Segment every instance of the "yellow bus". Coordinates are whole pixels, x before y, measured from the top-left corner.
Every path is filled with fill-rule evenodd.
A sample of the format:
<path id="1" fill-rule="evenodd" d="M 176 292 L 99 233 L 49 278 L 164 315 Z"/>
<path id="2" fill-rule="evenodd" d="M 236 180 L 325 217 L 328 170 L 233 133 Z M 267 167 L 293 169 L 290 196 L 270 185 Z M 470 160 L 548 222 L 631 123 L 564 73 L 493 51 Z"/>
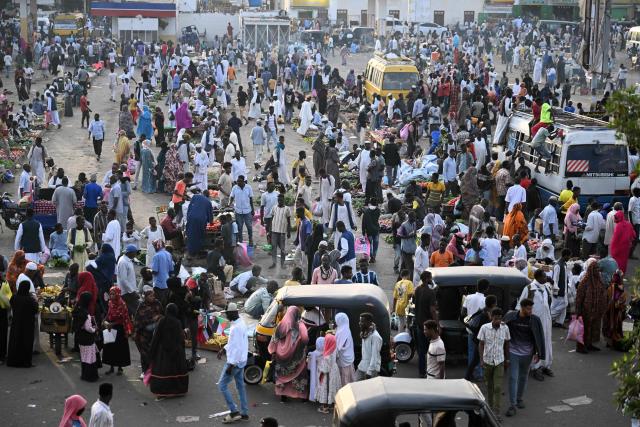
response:
<path id="1" fill-rule="evenodd" d="M 57 14 L 54 18 L 53 34 L 60 36 L 84 36 L 85 20 L 82 13 L 69 13 L 67 14 Z"/>
<path id="2" fill-rule="evenodd" d="M 373 99 L 373 95 L 379 94 L 386 99 L 390 93 L 396 98 L 402 93 L 405 98 L 410 91 L 412 86 L 417 84 L 419 80 L 419 73 L 414 63 L 411 59 L 390 54 L 384 55 L 380 53 L 376 52 L 373 58 L 369 60 L 364 75 L 364 84 L 365 96 L 371 103 Z"/>

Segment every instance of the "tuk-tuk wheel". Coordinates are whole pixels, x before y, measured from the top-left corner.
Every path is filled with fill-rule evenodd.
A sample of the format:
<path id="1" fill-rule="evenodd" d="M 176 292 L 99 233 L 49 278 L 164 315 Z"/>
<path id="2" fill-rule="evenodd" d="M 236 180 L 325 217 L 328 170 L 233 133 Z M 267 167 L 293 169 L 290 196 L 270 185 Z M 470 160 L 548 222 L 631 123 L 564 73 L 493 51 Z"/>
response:
<path id="1" fill-rule="evenodd" d="M 414 354 L 414 350 L 410 344 L 402 342 L 395 344 L 394 349 L 397 361 L 401 363 L 408 363 L 412 359 Z"/>
<path id="2" fill-rule="evenodd" d="M 259 365 L 253 364 L 254 365 L 249 365 L 245 367 L 243 374 L 244 378 L 244 382 L 250 385 L 256 385 L 260 383 L 262 379 L 263 373 L 263 369 Z"/>

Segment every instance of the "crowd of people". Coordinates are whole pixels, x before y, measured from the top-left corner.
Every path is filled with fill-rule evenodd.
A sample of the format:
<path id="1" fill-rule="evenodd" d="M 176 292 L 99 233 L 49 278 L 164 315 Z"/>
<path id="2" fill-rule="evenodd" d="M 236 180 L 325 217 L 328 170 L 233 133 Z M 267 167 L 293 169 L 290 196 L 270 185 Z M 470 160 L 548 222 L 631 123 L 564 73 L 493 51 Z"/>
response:
<path id="1" fill-rule="evenodd" d="M 1 94 L 0 121 L 6 139 L 18 137 L 39 116 L 60 129 L 57 96 L 64 93 L 64 117 L 71 117 L 77 107 L 98 161 L 115 120 L 91 113 L 91 66 L 101 60 L 107 75 L 111 102 L 120 102 L 111 168 L 100 181 L 96 173 L 80 173 L 73 186 L 63 168 L 50 165 L 42 139 L 36 139 L 19 178 L 18 195 L 32 202 L 43 188 L 51 188 L 58 222 L 46 243 L 43 228 L 29 207 L 15 237 L 14 254 L 4 268 L 10 295 L 0 292 L 0 360 L 10 366 L 30 367 L 39 350 L 37 289 L 44 285 L 44 265 L 49 256 L 69 263 L 62 295 L 73 307 L 74 350 L 80 353 L 82 381 L 97 381 L 101 375 L 121 375 L 131 363 L 129 337 L 134 341 L 141 361 L 140 377 L 159 399 L 188 394 L 190 370 L 196 368 L 198 336 L 207 313 L 215 305 L 229 323 L 228 343 L 218 357 L 227 356 L 217 385 L 229 408 L 224 424 L 249 418 L 243 375 L 250 341 L 243 314 L 259 320 L 277 295 L 280 283 L 263 276 L 259 265 L 243 272 L 259 234 L 265 235 L 274 269 L 291 277 L 282 286 L 366 283 L 381 285 L 375 270 L 382 239 L 380 215 L 389 214 L 395 282 L 392 309 L 399 333 L 407 329 L 407 311 L 415 309 L 420 378 L 445 379 L 446 346 L 439 336 L 437 286 L 427 268 L 471 265 L 515 268 L 530 279 L 515 307 L 498 307 L 485 279 L 465 298 L 461 315 L 469 332 L 468 380 L 485 379 L 489 405 L 501 415 L 503 371 L 508 372 L 508 417 L 524 406 L 524 392 L 529 373 L 538 381 L 554 376 L 552 327 L 566 328 L 571 313 L 584 319 L 584 339 L 575 348 L 580 353 L 596 352 L 602 334 L 611 348 L 619 346 L 628 295 L 623 282 L 640 233 L 640 188 L 635 188 L 627 207 L 621 202 L 580 204 L 581 189 L 568 181 L 561 194 L 543 201 L 535 177 L 552 156 L 545 142 L 562 134 L 554 120 L 554 108 L 583 115 L 583 104 L 573 105 L 572 79 L 567 73 L 563 51 L 576 52 L 580 36 L 568 27 L 551 33 L 520 20 L 453 29 L 452 34 L 377 38 L 375 50 L 414 57 L 421 76 L 405 97 L 365 95 L 363 76 L 352 70 L 343 78 L 339 69 L 328 64 L 333 42 L 305 48 L 252 47 L 241 44 L 230 27 L 210 45 L 197 45 L 195 57 L 178 44 L 41 38 L 31 45 L 4 33 L 0 66 L 7 73 L 15 63 L 19 110 Z M 277 397 L 317 402 L 320 413 L 328 413 L 338 390 L 346 384 L 380 375 L 382 341 L 373 314 L 364 311 L 357 319 L 312 308 L 286 307 L 267 347 Z M 534 171 L 506 140 L 508 118 L 516 108 L 533 112 L 529 141 L 539 156 Z M 143 227 L 135 223 L 132 208 L 138 185 L 142 193 L 166 193 L 171 206 L 161 220 L 153 215 Z M 426 182 L 399 183 L 400 165 L 414 165 L 426 153 L 437 156 L 438 169 Z M 92 410 L 93 425 L 109 425 L 112 386 L 104 382 Z M 61 426 L 74 426 L 88 402 L 78 395 L 67 398 Z M 286 146 L 305 135 L 313 135 L 310 163 L 303 149 L 292 163 Z M 30 101 L 34 65 L 55 80 Z M 220 222 L 219 237 L 209 246 L 205 241 L 206 230 L 216 220 Z M 347 125 L 342 113 L 355 109 L 356 130 Z M 369 131 L 388 129 L 384 143 L 373 141 Z M 241 404 L 236 405 L 227 386 L 234 381 Z M 590 109 L 602 113 L 609 92 Z M 242 128 L 250 128 L 251 146 L 241 138 Z M 359 322 L 360 337 L 352 337 L 350 323 Z M 344 178 L 347 170 L 356 170 L 356 184 Z M 191 337 L 191 357 L 186 356 L 185 336 Z M 166 108 L 149 106 L 151 100 L 165 100 Z M 496 71 L 497 60 L 507 67 L 500 77 Z M 356 209 L 354 200 L 364 194 L 364 206 Z M 359 144 L 349 145 L 351 131 L 359 137 Z M 355 360 L 354 345 L 361 347 L 361 360 Z M 632 150 L 632 171 L 639 161 Z M 185 267 L 201 267 L 189 276 Z M 237 76 L 246 71 L 246 82 Z"/>

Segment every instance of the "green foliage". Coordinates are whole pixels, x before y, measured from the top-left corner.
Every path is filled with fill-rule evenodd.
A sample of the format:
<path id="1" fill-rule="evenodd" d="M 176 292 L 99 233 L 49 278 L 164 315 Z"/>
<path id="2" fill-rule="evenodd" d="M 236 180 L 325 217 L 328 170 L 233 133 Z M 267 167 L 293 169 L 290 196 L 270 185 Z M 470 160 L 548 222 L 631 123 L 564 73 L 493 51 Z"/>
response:
<path id="1" fill-rule="evenodd" d="M 625 344 L 629 346 L 628 352 L 624 354 L 621 358 L 613 362 L 611 375 L 618 380 L 619 386 L 614 395 L 614 399 L 618 408 L 624 415 L 636 418 L 640 418 L 640 322 L 634 326 L 630 335 L 625 337 Z M 640 298 L 640 270 L 638 270 L 632 280 L 632 284 L 630 288 L 632 298 Z"/>
<path id="2" fill-rule="evenodd" d="M 611 117 L 611 127 L 616 130 L 618 138 L 625 136 L 627 140 L 629 147 L 640 149 L 640 96 L 635 94 L 633 89 L 627 89 L 613 92 L 606 105 L 607 112 Z"/>

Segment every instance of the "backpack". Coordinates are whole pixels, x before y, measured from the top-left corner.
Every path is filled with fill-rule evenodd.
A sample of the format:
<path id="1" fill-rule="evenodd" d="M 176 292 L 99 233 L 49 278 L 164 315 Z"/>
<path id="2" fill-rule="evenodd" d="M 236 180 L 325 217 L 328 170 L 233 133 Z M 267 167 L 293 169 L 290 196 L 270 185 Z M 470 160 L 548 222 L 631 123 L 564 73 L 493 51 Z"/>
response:
<path id="1" fill-rule="evenodd" d="M 401 139 L 405 141 L 407 140 L 409 136 L 410 128 L 411 123 L 406 123 L 401 129 L 399 134 Z"/>

